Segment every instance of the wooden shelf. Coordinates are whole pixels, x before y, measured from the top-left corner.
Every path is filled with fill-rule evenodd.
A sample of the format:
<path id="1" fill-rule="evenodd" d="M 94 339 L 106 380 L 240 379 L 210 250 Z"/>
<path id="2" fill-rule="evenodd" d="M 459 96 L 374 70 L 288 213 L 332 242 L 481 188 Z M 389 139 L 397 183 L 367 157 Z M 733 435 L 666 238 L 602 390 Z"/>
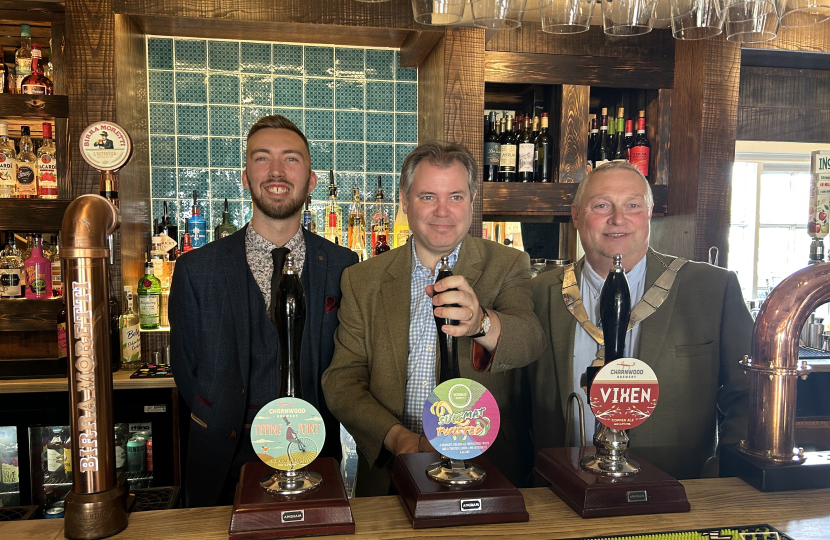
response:
<path id="1" fill-rule="evenodd" d="M 64 214 L 71 200 L 51 199 L 0 199 L 0 230 L 12 230 L 16 232 L 56 232 L 60 231 Z"/>
<path id="2" fill-rule="evenodd" d="M 37 300 L 29 299 L 0 299 L 0 332 L 15 331 L 55 331 L 57 314 L 63 304 L 59 297 L 48 299 Z"/>
<path id="3" fill-rule="evenodd" d="M 0 94 L 0 118 L 15 117 L 31 119 L 51 120 L 55 118 L 68 118 L 69 112 L 68 95 L 53 95 L 49 96 L 17 94 L 5 94 Z"/>
<path id="4" fill-rule="evenodd" d="M 67 378 L 32 379 L 0 380 L 0 394 L 9 393 L 52 392 L 66 392 L 68 388 Z M 113 390 L 171 388 L 176 388 L 175 380 L 171 377 L 135 379 L 129 379 L 134 370 L 119 370 L 113 374 Z"/>
<path id="5" fill-rule="evenodd" d="M 486 218 L 490 216 L 539 217 L 556 216 L 570 216 L 572 202 L 578 186 L 576 183 L 515 183 L 485 182 L 483 186 L 483 214 Z M 655 201 L 654 210 L 654 215 L 664 215 L 667 211 L 667 200 L 668 190 L 666 185 L 651 185 Z"/>

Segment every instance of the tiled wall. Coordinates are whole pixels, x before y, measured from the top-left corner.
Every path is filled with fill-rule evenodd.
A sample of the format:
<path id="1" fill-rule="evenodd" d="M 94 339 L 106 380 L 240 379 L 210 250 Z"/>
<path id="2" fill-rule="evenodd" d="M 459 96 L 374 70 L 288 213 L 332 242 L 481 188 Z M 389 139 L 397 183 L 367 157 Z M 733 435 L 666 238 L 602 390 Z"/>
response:
<path id="1" fill-rule="evenodd" d="M 312 195 L 318 215 L 318 230 L 323 232 L 323 208 L 328 197 L 329 169 L 334 169 L 341 209 L 346 214 L 352 199 L 352 185 L 359 186 L 366 216 L 374 214 L 374 198 L 379 175 L 382 179 L 388 215 L 394 217 L 397 206 L 397 182 L 402 161 L 417 143 L 417 70 L 399 67 L 399 51 L 392 49 L 346 47 L 160 37 L 147 37 L 152 216 L 161 217 L 163 200 L 178 218 L 180 232 L 190 214 L 192 190 L 197 189 L 202 215 L 209 224 L 209 240 L 221 216 L 223 200 L 228 197 L 232 222 L 241 228 L 251 217 L 250 195 L 241 186 L 241 172 L 245 163 L 245 137 L 250 126 L 262 116 L 279 113 L 293 120 L 309 139 L 312 165 L 320 180 Z"/>

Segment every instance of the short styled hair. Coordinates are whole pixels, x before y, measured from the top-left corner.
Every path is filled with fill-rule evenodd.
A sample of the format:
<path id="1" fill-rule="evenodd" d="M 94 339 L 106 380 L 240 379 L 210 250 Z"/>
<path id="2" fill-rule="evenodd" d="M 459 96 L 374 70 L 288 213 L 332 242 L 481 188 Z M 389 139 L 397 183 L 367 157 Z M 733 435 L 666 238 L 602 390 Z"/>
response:
<path id="1" fill-rule="evenodd" d="M 252 136 L 257 132 L 263 129 L 284 129 L 295 132 L 303 140 L 310 158 L 310 149 L 308 141 L 303 132 L 289 119 L 281 115 L 271 115 L 260 118 L 257 122 L 251 126 L 247 135 L 248 142 Z"/>
<path id="2" fill-rule="evenodd" d="M 579 184 L 573 201 L 573 205 L 579 208 L 582 197 L 591 179 L 598 174 L 612 173 L 616 171 L 629 171 L 635 173 L 644 183 L 646 187 L 646 193 L 645 197 L 647 206 L 652 207 L 654 202 L 651 186 L 646 178 L 635 165 L 624 161 L 612 161 L 600 165 L 587 174 Z"/>
<path id="3" fill-rule="evenodd" d="M 472 197 L 477 191 L 478 183 L 478 169 L 476 161 L 468 149 L 458 144 L 435 141 L 422 144 L 417 147 L 406 157 L 402 166 L 399 184 L 399 191 L 408 199 L 414 177 L 415 170 L 419 164 L 425 160 L 432 165 L 443 169 L 450 167 L 457 161 L 466 169 L 469 190 Z"/>

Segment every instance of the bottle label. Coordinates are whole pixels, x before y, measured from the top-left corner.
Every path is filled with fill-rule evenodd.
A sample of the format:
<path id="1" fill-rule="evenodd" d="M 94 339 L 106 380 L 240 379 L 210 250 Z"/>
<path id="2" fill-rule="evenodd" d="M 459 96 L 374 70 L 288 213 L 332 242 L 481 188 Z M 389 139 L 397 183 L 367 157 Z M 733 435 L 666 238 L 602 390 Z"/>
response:
<path id="1" fill-rule="evenodd" d="M 153 275 L 160 279 L 164 278 L 164 260 L 160 258 L 152 258 L 153 270 Z"/>
<path id="2" fill-rule="evenodd" d="M 630 162 L 648 179 L 649 167 L 650 148 L 645 146 L 635 146 L 630 149 Z"/>
<path id="3" fill-rule="evenodd" d="M 46 86 L 41 84 L 21 84 L 21 94 L 38 95 L 46 95 L 47 91 Z"/>
<path id="4" fill-rule="evenodd" d="M 71 449 L 67 448 L 64 448 L 64 460 L 65 472 L 68 474 L 72 473 L 72 456 Z"/>
<path id="5" fill-rule="evenodd" d="M 160 321 L 160 297 L 156 294 L 151 294 L 147 295 L 139 295 L 139 309 L 140 323 L 143 325 L 158 325 Z"/>
<path id="6" fill-rule="evenodd" d="M 139 325 L 127 326 L 121 329 L 121 359 L 123 364 L 134 364 L 140 362 L 141 352 L 141 342 Z"/>
<path id="7" fill-rule="evenodd" d="M 55 449 L 47 449 L 47 466 L 49 472 L 56 472 L 60 467 L 63 463 L 63 452 Z"/>
<path id="8" fill-rule="evenodd" d="M 22 287 L 23 286 L 22 273 L 19 269 L 0 269 L 0 297 L 17 297 L 21 296 L 23 292 Z"/>
<path id="9" fill-rule="evenodd" d="M 0 151 L 0 198 L 11 198 L 16 195 L 15 190 L 16 183 L 15 158 L 7 153 Z"/>
<path id="10" fill-rule="evenodd" d="M 16 182 L 17 180 L 17 190 L 18 196 L 23 195 L 31 195 L 36 196 L 37 194 L 35 181 L 36 177 L 35 170 L 28 164 L 18 164 Z"/>
<path id="11" fill-rule="evenodd" d="M 520 143 L 518 151 L 519 155 L 518 162 L 518 169 L 520 173 L 528 172 L 533 173 L 534 155 L 534 144 L 530 143 Z"/>
<path id="12" fill-rule="evenodd" d="M 40 263 L 36 263 L 30 265 L 25 268 L 26 294 L 27 298 L 37 298 L 47 294 L 48 289 L 47 282 L 51 286 L 51 275 L 47 276 L 45 269 L 47 266 Z M 48 267 L 51 273 L 51 263 Z"/>
<path id="13" fill-rule="evenodd" d="M 190 222 L 191 228 L 191 247 L 196 248 L 204 246 L 206 242 L 206 233 L 204 223 L 196 222 L 197 223 Z"/>
<path id="14" fill-rule="evenodd" d="M 311 232 L 315 232 L 312 230 L 312 217 L 310 211 L 303 211 L 302 216 L 302 225 L 305 229 Z"/>
<path id="15" fill-rule="evenodd" d="M 229 231 L 225 230 L 222 230 L 219 236 L 221 237 L 219 238 L 224 238 L 230 235 Z"/>
<path id="16" fill-rule="evenodd" d="M 500 150 L 500 172 L 515 172 L 516 170 L 515 163 L 516 165 L 516 159 L 517 149 L 516 145 L 502 144 Z"/>
<path id="17" fill-rule="evenodd" d="M 40 197 L 49 196 L 57 197 L 58 192 L 57 179 L 57 160 L 51 155 L 44 153 L 39 156 L 37 166 L 38 191 Z"/>
<path id="18" fill-rule="evenodd" d="M 57 324 L 57 333 L 59 353 L 59 358 L 65 358 L 68 356 L 67 339 L 67 332 L 66 323 L 62 322 Z"/>
<path id="19" fill-rule="evenodd" d="M 808 235 L 814 238 L 824 238 L 830 231 L 830 174 L 819 170 L 812 174 L 810 192 L 809 216 L 808 221 Z"/>
<path id="20" fill-rule="evenodd" d="M 17 58 L 15 61 L 16 87 L 19 89 L 21 88 L 23 79 L 24 79 L 31 74 L 32 58 Z"/>
<path id="21" fill-rule="evenodd" d="M 4 458 L 2 465 L 2 482 L 6 484 L 14 484 L 19 482 L 19 476 L 18 459 L 16 458 Z"/>
<path id="22" fill-rule="evenodd" d="M 122 446 L 118 445 L 115 449 L 115 461 L 116 469 L 123 469 L 126 459 L 126 449 Z"/>
<path id="23" fill-rule="evenodd" d="M 500 162 L 501 144 L 497 142 L 485 142 L 485 166 L 498 166 Z"/>

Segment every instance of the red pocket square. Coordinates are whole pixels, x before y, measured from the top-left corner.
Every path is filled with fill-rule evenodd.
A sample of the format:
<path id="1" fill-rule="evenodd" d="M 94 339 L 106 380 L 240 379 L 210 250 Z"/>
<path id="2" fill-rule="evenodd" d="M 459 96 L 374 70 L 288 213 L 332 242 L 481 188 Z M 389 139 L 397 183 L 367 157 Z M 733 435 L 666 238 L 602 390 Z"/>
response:
<path id="1" fill-rule="evenodd" d="M 326 313 L 330 313 L 338 309 L 340 304 L 336 298 L 332 296 L 327 296 L 325 302 L 325 309 Z"/>

